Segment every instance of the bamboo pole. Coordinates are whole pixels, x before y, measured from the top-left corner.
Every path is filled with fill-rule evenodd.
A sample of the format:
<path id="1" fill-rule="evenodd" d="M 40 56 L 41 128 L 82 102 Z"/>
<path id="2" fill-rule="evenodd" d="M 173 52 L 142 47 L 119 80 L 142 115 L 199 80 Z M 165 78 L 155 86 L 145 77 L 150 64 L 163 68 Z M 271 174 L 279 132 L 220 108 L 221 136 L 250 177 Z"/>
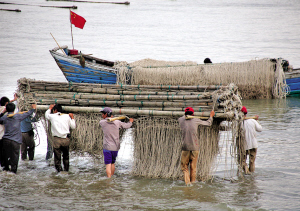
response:
<path id="1" fill-rule="evenodd" d="M 129 119 L 129 117 L 125 116 L 118 116 L 120 117 L 107 118 L 107 121 L 110 122 L 117 120 Z"/>
<path id="2" fill-rule="evenodd" d="M 28 79 L 30 80 L 28 81 L 31 87 L 32 86 L 37 85 L 45 87 L 46 86 L 56 86 L 60 85 L 67 88 L 74 89 L 74 87 L 83 87 L 87 88 L 87 87 L 108 88 L 112 88 L 124 90 L 133 89 L 138 89 L 136 90 L 145 89 L 149 89 L 164 90 L 168 91 L 172 90 L 176 91 L 177 90 L 195 90 L 199 91 L 212 90 L 225 89 L 229 87 L 227 86 L 212 85 L 202 86 L 199 85 L 195 86 L 185 86 L 177 85 L 179 86 L 169 85 L 125 85 L 119 84 L 121 85 L 109 84 L 100 84 L 80 83 L 75 83 L 55 82 L 36 81 Z"/>
<path id="3" fill-rule="evenodd" d="M 0 7 L 0 10 L 7 11 L 21 12 L 21 10 L 19 9 L 1 9 Z"/>
<path id="4" fill-rule="evenodd" d="M 258 117 L 256 116 L 253 116 L 249 117 L 244 117 L 244 120 L 251 119 L 259 120 L 258 119 Z"/>
<path id="5" fill-rule="evenodd" d="M 92 3 L 101 3 L 116 4 L 121 4 L 128 5 L 131 3 L 127 1 L 123 2 L 101 2 L 91 1 L 77 0 L 46 0 L 49 1 L 64 1 L 73 2 L 77 2 Z"/>
<path id="6" fill-rule="evenodd" d="M 130 106 L 139 107 L 184 107 L 196 106 L 198 107 L 205 106 L 209 106 L 213 104 L 212 101 L 205 100 L 199 101 L 187 102 L 176 101 L 178 102 L 172 102 L 158 101 L 154 102 L 144 101 L 121 101 L 115 100 L 117 101 L 101 100 L 94 100 L 62 99 L 35 99 L 36 102 L 43 105 L 56 104 L 82 106 L 100 106 L 121 107 L 126 107 Z"/>
<path id="7" fill-rule="evenodd" d="M 113 112 L 114 115 L 119 115 L 146 116 L 165 116 L 178 117 L 182 116 L 186 113 L 184 112 L 170 111 L 165 111 L 145 110 L 140 110 L 117 108 L 111 108 Z M 100 113 L 101 108 L 97 107 L 88 107 L 62 106 L 64 112 L 77 113 Z M 215 118 L 227 119 L 231 119 L 235 116 L 233 112 L 227 112 L 225 113 L 215 113 L 214 119 Z M 210 112 L 195 112 L 193 113 L 197 116 L 208 117 L 210 116 Z M 43 111 L 47 110 L 50 107 L 46 105 L 37 105 L 37 109 Z"/>
<path id="8" fill-rule="evenodd" d="M 53 38 L 58 46 L 60 48 L 64 55 L 66 55 L 65 51 L 62 49 L 52 34 L 53 33 L 50 33 Z"/>
<path id="9" fill-rule="evenodd" d="M 73 95 L 65 94 L 67 95 L 55 94 L 46 94 L 48 95 L 42 94 L 33 94 L 33 96 L 37 98 L 41 97 L 54 98 L 77 99 L 81 99 L 100 100 L 111 100 L 132 101 L 140 101 L 138 100 L 145 101 L 176 101 L 180 100 L 184 101 L 193 100 L 197 100 L 198 102 L 201 100 L 206 102 L 208 101 L 212 101 L 210 92 L 205 94 L 193 95 L 172 95 L 168 96 L 158 95 L 107 95 L 103 94 L 95 95 L 89 95 L 87 94 L 83 95 L 79 95 L 75 94 Z"/>
<path id="10" fill-rule="evenodd" d="M 187 115 L 186 114 L 185 119 L 207 119 L 210 117 L 197 116 Z"/>
<path id="11" fill-rule="evenodd" d="M 12 117 L 16 114 L 23 114 L 29 111 L 23 111 L 21 112 L 10 114 L 8 114 L 7 117 Z"/>
<path id="12" fill-rule="evenodd" d="M 196 118 L 201 119 L 208 119 L 209 117 L 195 116 L 190 115 L 186 115 L 185 118 L 186 119 L 192 119 Z M 251 116 L 253 117 L 244 117 L 244 120 L 251 119 L 259 120 L 258 119 L 256 116 Z"/>
<path id="13" fill-rule="evenodd" d="M 74 6 L 55 6 L 39 5 L 34 5 L 26 4 L 14 3 L 4 2 L 0 2 L 0 4 L 7 4 L 18 5 L 33 6 L 46 7 L 57 8 L 72 9 L 77 9 L 77 6 L 73 5 Z"/>
<path id="14" fill-rule="evenodd" d="M 103 87 L 105 84 L 99 84 L 99 86 L 81 86 L 75 85 L 72 83 L 63 85 L 57 84 L 59 85 L 53 84 L 30 84 L 31 88 L 43 90 L 54 91 L 58 88 L 62 91 L 64 90 L 67 91 L 85 92 L 96 93 L 99 91 L 103 92 L 105 90 L 101 90 L 101 88 L 108 88 L 112 90 L 118 91 L 127 90 L 131 91 L 134 90 L 139 90 L 143 91 L 148 90 L 153 90 L 155 93 L 160 91 L 171 92 L 175 92 L 175 93 L 180 91 L 191 92 L 203 92 L 214 91 L 218 89 L 207 89 L 199 88 L 198 90 L 191 87 L 191 89 L 186 89 L 188 88 L 182 89 L 180 88 L 174 89 L 174 87 L 167 88 L 151 87 L 153 88 L 143 87 L 122 87 L 117 85 L 109 87 Z M 110 85 L 111 84 L 106 84 L 108 85 Z"/>
<path id="15" fill-rule="evenodd" d="M 68 94 L 71 95 L 77 94 L 75 95 L 92 94 L 90 93 L 97 94 L 102 94 L 123 95 L 165 95 L 169 96 L 176 95 L 195 95 L 207 93 L 208 92 L 198 92 L 178 91 L 165 91 L 167 92 L 161 91 L 156 91 L 140 90 L 138 91 L 134 90 L 130 91 L 126 90 L 111 89 L 105 88 L 99 88 L 89 89 L 79 88 L 74 91 L 75 90 L 69 91 L 69 88 L 65 88 L 59 92 L 64 95 Z M 31 91 L 35 94 L 57 94 L 56 90 L 45 90 L 42 88 L 39 89 L 35 87 L 31 87 Z"/>
<path id="16" fill-rule="evenodd" d="M 140 107 L 124 107 L 126 106 L 120 108 L 132 109 L 145 110 L 151 110 L 168 111 L 185 111 L 185 109 L 186 107 L 155 107 L 144 107 L 146 106 Z M 211 111 L 212 110 L 212 106 L 200 106 L 202 107 L 197 106 L 193 106 L 193 109 L 198 112 L 209 111 Z M 218 112 L 223 112 L 223 109 L 218 109 L 220 110 L 214 110 Z"/>

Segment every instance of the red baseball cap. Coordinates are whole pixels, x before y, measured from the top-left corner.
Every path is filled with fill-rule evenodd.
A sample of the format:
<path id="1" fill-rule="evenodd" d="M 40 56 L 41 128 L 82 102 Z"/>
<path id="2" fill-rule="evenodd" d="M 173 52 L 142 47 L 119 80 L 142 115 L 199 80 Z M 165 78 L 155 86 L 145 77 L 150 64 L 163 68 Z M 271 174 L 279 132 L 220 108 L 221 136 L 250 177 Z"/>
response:
<path id="1" fill-rule="evenodd" d="M 244 114 L 247 114 L 247 109 L 244 105 L 241 110 Z"/>
<path id="2" fill-rule="evenodd" d="M 190 111 L 194 113 L 194 109 L 191 107 L 187 107 L 186 109 L 185 107 L 185 112 Z"/>

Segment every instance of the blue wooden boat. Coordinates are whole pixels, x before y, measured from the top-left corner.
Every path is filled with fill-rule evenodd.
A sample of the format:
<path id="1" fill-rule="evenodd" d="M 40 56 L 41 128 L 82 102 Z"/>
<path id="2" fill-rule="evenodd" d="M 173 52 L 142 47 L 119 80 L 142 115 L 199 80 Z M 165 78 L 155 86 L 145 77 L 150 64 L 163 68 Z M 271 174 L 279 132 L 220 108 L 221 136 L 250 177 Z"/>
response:
<path id="1" fill-rule="evenodd" d="M 286 82 L 289 87 L 289 92 L 288 96 L 295 96 L 300 95 L 300 68 L 296 68 L 298 69 L 292 69 L 292 71 L 289 71 L 285 72 Z"/>
<path id="2" fill-rule="evenodd" d="M 117 69 L 113 68 L 114 62 L 101 59 L 91 56 L 87 54 L 78 53 L 78 51 L 73 49 L 69 49 L 66 45 L 61 47 L 57 47 L 51 50 L 50 51 L 50 55 L 51 54 L 64 75 L 69 82 L 84 83 L 88 83 L 111 84 L 116 84 L 117 80 Z"/>
<path id="3" fill-rule="evenodd" d="M 110 84 L 116 84 L 117 80 L 117 75 L 118 69 L 113 68 L 114 62 L 101 59 L 85 54 L 78 53 L 78 51 L 73 49 L 69 49 L 67 46 L 57 47 L 49 51 L 66 78 L 69 82 L 84 83 Z M 288 61 L 284 60 L 282 64 L 284 71 L 287 84 L 289 88 L 288 96 L 296 96 L 300 95 L 300 68 L 294 69 L 289 69 Z M 278 60 L 274 59 L 271 61 L 275 62 Z"/>

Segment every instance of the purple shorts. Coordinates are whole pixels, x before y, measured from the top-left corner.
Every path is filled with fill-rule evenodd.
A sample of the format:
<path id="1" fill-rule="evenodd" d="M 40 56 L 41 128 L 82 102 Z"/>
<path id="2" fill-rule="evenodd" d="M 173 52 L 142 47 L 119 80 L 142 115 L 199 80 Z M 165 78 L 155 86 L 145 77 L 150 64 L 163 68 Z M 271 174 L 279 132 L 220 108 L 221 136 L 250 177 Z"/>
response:
<path id="1" fill-rule="evenodd" d="M 118 151 L 112 151 L 103 149 L 103 152 L 105 165 L 110 164 L 114 164 L 116 160 L 117 154 L 118 156 Z"/>

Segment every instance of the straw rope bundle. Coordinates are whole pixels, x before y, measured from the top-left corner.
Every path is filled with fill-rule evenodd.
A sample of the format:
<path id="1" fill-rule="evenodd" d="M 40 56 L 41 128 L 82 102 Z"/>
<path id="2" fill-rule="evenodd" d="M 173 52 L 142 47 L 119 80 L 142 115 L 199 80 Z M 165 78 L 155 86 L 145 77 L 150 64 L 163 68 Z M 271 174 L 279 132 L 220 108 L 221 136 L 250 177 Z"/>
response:
<path id="1" fill-rule="evenodd" d="M 115 66 L 120 72 L 122 74 L 130 69 L 130 84 L 145 84 L 158 85 L 162 84 L 179 85 L 189 85 L 200 84 L 204 85 L 227 84 L 233 83 L 239 87 L 239 90 L 243 99 L 280 98 L 285 97 L 287 92 L 285 80 L 281 63 L 281 59 L 276 60 L 267 59 L 253 60 L 246 62 L 225 63 L 215 64 L 197 64 L 193 62 L 171 62 L 147 59 L 138 61 L 129 64 L 125 62 L 119 63 Z M 118 83 L 127 83 L 120 77 Z"/>
<path id="2" fill-rule="evenodd" d="M 30 108 L 30 103 L 36 102 L 38 106 L 38 116 L 43 119 L 44 112 L 48 109 L 49 104 L 61 103 L 65 113 L 74 113 L 77 128 L 71 132 L 71 149 L 90 153 L 96 155 L 102 155 L 102 142 L 103 134 L 99 124 L 101 118 L 100 111 L 102 107 L 111 106 L 114 116 L 127 115 L 136 119 L 133 125 L 134 130 L 134 164 L 132 174 L 141 176 L 169 178 L 183 178 L 180 168 L 181 142 L 181 134 L 177 119 L 184 114 L 183 108 L 192 105 L 195 109 L 195 116 L 208 117 L 213 108 L 216 112 L 213 127 L 199 127 L 199 137 L 201 148 L 199 155 L 197 178 L 203 180 L 211 179 L 219 150 L 219 125 L 222 120 L 234 121 L 240 119 L 238 112 L 242 107 L 237 87 L 232 84 L 228 86 L 183 86 L 159 85 L 155 86 L 141 85 L 112 85 L 68 83 L 39 81 L 23 78 L 18 81 L 19 107 Z M 50 138 L 49 125 L 44 120 L 45 130 Z"/>
<path id="3" fill-rule="evenodd" d="M 165 66 L 163 67 L 170 66 L 188 66 L 197 65 L 197 63 L 192 61 L 187 61 L 183 62 L 179 61 L 172 61 L 154 60 L 149 58 L 147 59 L 139 60 L 131 63 L 130 66 L 135 67 L 135 66 L 150 67 L 160 67 Z"/>

